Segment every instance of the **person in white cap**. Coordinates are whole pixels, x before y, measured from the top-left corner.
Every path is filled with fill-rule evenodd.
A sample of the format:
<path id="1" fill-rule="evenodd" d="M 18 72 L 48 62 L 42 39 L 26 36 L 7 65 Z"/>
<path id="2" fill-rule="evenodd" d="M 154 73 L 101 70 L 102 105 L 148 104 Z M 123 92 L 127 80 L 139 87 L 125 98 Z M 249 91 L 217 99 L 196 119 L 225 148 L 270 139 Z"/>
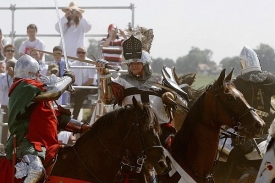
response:
<path id="1" fill-rule="evenodd" d="M 76 51 L 78 47 L 84 47 L 84 35 L 89 31 L 90 31 L 92 26 L 90 22 L 83 16 L 84 10 L 78 7 L 76 2 L 71 2 L 69 6 L 70 7 L 64 8 L 62 10 L 65 14 L 61 19 L 61 24 L 63 32 L 65 45 L 65 49 L 63 48 L 63 52 L 64 50 L 68 56 L 76 57 Z M 59 21 L 55 25 L 55 29 L 60 33 Z M 60 42 L 60 46 L 63 47 L 62 42 Z"/>

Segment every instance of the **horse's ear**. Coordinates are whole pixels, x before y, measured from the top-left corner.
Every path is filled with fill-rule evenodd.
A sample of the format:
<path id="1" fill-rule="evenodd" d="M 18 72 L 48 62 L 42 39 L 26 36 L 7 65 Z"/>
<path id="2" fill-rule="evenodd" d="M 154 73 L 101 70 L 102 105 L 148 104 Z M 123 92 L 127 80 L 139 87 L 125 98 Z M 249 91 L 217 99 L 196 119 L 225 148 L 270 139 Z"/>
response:
<path id="1" fill-rule="evenodd" d="M 225 76 L 225 69 L 223 69 L 222 72 L 221 72 L 219 77 L 216 82 L 216 85 L 221 86 L 223 85 L 223 83 Z"/>
<path id="2" fill-rule="evenodd" d="M 229 73 L 225 79 L 226 83 L 227 82 L 231 81 L 233 73 L 234 67 L 230 73 Z"/>
<path id="3" fill-rule="evenodd" d="M 142 106 L 140 104 L 136 99 L 134 95 L 132 98 L 132 100 L 134 108 L 142 110 Z"/>
<path id="4" fill-rule="evenodd" d="M 138 103 L 134 95 L 132 98 L 133 105 L 136 106 L 134 107 L 138 106 Z"/>

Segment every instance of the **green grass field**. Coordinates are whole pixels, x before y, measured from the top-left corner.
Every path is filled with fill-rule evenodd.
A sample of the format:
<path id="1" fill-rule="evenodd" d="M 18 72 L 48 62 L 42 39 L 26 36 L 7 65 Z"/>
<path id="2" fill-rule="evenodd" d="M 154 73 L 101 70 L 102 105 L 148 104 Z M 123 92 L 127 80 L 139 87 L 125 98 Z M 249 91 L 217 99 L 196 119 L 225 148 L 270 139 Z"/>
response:
<path id="1" fill-rule="evenodd" d="M 195 89 L 199 89 L 198 88 L 206 86 L 214 82 L 214 79 L 215 81 L 218 77 L 218 75 L 207 75 L 197 74 L 196 77 L 194 84 L 193 82 L 193 86 Z"/>

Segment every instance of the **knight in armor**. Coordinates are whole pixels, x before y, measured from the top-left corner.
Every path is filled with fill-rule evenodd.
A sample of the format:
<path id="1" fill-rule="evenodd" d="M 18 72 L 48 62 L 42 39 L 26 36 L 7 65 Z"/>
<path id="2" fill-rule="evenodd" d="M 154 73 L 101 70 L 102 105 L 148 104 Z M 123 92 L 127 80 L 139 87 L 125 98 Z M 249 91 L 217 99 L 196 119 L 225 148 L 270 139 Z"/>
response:
<path id="1" fill-rule="evenodd" d="M 133 36 L 123 42 L 123 55 L 127 63 L 128 69 L 128 73 L 120 75 L 116 78 L 112 79 L 109 71 L 107 68 L 109 62 L 101 58 L 97 62 L 97 70 L 100 75 L 100 79 L 101 99 L 104 104 L 117 104 L 120 106 L 124 106 L 128 104 L 132 104 L 132 98 L 134 95 L 136 99 L 144 104 L 148 104 L 152 107 L 160 125 L 162 130 L 162 134 L 167 134 L 164 136 L 160 136 L 161 142 L 165 148 L 169 148 L 171 138 L 175 135 L 176 131 L 172 126 L 169 118 L 165 111 L 164 104 L 162 97 L 167 91 L 154 85 L 155 83 L 159 83 L 161 78 L 156 76 L 152 76 L 152 70 L 150 65 L 152 61 L 150 54 L 146 51 L 142 49 L 142 45 L 141 41 Z"/>
<path id="2" fill-rule="evenodd" d="M 164 104 L 162 98 L 163 94 L 168 91 L 153 85 L 160 82 L 160 78 L 152 75 L 152 72 L 150 64 L 152 61 L 150 54 L 146 51 L 141 49 L 142 48 L 141 41 L 132 36 L 124 42 L 123 47 L 124 52 L 123 53 L 125 59 L 127 60 L 128 72 L 127 74 L 123 74 L 112 80 L 111 75 L 109 71 L 106 67 L 109 63 L 105 60 L 101 59 L 97 61 L 97 67 L 100 74 L 101 92 L 101 97 L 102 101 L 106 104 L 111 104 L 118 103 L 118 105 L 123 106 L 132 103 L 132 97 L 135 96 L 137 100 L 152 107 L 157 117 L 163 131 L 168 131 L 170 135 L 175 133 L 175 129 L 170 125 L 170 120 L 168 116 L 165 111 Z"/>
<path id="3" fill-rule="evenodd" d="M 265 121 L 265 126 L 264 133 L 261 139 L 258 139 L 258 143 L 266 139 L 270 125 L 274 118 L 274 109 L 271 103 L 272 96 L 275 95 L 275 76 L 267 71 L 262 71 L 261 65 L 257 55 L 255 51 L 248 47 L 244 46 L 239 56 L 240 60 L 241 68 L 241 75 L 237 76 L 233 81 L 234 84 L 239 91 L 243 94 L 249 105 L 255 109 L 257 114 Z M 245 155 L 251 152 L 254 148 L 252 141 L 247 138 L 244 144 L 234 145 L 234 140 L 233 143 L 234 147 L 231 151 L 229 155 L 228 161 L 233 161 L 230 163 L 235 163 L 241 171 L 249 169 L 258 169 L 260 165 L 260 161 L 247 160 Z M 252 177 L 251 176 L 255 178 L 256 176 L 251 174 L 251 175 L 242 176 L 247 178 Z M 237 177 L 237 173 L 234 175 Z"/>
<path id="4" fill-rule="evenodd" d="M 88 130 L 91 127 L 78 121 L 71 119 L 69 110 L 61 108 L 61 106 L 55 107 L 53 101 L 59 98 L 62 93 L 74 82 L 74 74 L 67 70 L 62 77 L 56 77 L 55 75 L 45 76 L 41 76 L 38 61 L 27 55 L 22 55 L 16 63 L 14 70 L 14 75 L 13 84 L 10 89 L 9 94 L 9 116 L 8 125 L 10 134 L 5 151 L 8 159 L 17 159 L 15 178 L 25 178 L 24 183 L 34 183 L 42 180 L 45 175 L 43 164 L 46 154 L 51 147 L 58 145 L 57 130 L 64 130 L 76 133 L 82 133 Z"/>

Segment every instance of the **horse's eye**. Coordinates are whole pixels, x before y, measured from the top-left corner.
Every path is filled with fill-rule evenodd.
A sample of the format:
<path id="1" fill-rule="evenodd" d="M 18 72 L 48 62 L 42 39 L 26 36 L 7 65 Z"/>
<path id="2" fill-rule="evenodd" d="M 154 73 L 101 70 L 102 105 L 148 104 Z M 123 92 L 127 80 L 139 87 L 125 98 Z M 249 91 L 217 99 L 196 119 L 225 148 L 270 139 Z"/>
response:
<path id="1" fill-rule="evenodd" d="M 228 100 L 232 100 L 234 98 L 232 96 L 228 96 L 227 98 Z"/>

